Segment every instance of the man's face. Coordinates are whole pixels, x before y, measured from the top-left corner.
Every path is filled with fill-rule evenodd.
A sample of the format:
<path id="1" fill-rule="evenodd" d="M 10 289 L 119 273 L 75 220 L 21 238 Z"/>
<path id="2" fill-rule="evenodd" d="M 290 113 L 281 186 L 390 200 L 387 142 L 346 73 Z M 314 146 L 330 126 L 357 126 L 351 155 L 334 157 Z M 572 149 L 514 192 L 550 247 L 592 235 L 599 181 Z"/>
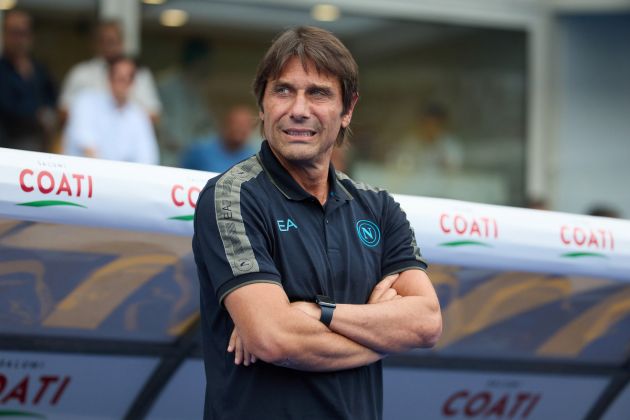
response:
<path id="1" fill-rule="evenodd" d="M 121 34 L 117 26 L 113 25 L 105 25 L 99 28 L 96 41 L 97 43 L 97 53 L 108 61 L 110 61 L 122 55 L 123 51 L 123 42 Z"/>
<path id="2" fill-rule="evenodd" d="M 295 57 L 288 61 L 278 78 L 274 80 L 268 80 L 262 103 L 263 110 L 259 113 L 264 125 L 264 133 L 272 149 L 280 160 L 294 163 L 305 162 L 327 162 L 329 158 L 341 127 L 346 127 L 350 124 L 354 103 L 345 115 L 342 115 L 342 96 L 340 83 L 337 77 L 324 73 L 318 73 L 313 63 L 308 62 L 305 70 L 299 58 Z"/>
<path id="3" fill-rule="evenodd" d="M 12 12 L 6 16 L 6 19 L 4 23 L 4 52 L 8 55 L 24 55 L 29 53 L 31 48 L 32 42 L 31 24 L 30 17 L 24 13 L 20 12 Z"/>
<path id="4" fill-rule="evenodd" d="M 135 70 L 135 65 L 130 61 L 123 60 L 116 63 L 110 71 L 110 84 L 112 93 L 114 97 L 119 104 L 123 104 L 128 100 L 130 89 L 133 83 Z"/>

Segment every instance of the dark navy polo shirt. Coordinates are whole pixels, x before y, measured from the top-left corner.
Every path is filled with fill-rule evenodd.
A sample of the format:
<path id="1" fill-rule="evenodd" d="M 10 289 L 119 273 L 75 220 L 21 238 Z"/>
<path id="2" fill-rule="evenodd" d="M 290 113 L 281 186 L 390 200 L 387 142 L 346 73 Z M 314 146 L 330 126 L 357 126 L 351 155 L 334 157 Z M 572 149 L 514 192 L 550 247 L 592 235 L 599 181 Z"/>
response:
<path id="1" fill-rule="evenodd" d="M 373 288 L 384 276 L 410 269 L 426 269 L 405 214 L 389 194 L 355 182 L 331 167 L 329 174 L 330 195 L 324 206 L 302 188 L 279 163 L 265 141 L 258 154 L 236 165 L 225 173 L 210 180 L 199 196 L 195 213 L 193 247 L 201 288 L 201 314 L 207 387 L 206 394 L 205 419 L 380 419 L 382 415 L 382 367 L 380 362 L 357 368 L 327 373 L 298 371 L 259 361 L 247 367 L 234 365 L 234 355 L 226 351 L 233 323 L 222 302 L 226 295 L 244 285 L 259 282 L 275 283 L 282 287 L 291 301 L 313 301 L 316 294 L 330 295 L 337 303 L 365 304 Z"/>

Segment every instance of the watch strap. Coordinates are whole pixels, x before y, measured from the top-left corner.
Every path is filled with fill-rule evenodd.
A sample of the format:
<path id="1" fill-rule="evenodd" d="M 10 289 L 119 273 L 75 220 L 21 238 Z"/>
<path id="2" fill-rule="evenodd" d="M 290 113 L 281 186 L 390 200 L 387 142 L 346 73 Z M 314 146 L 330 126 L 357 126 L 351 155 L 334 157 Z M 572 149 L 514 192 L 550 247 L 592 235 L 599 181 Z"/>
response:
<path id="1" fill-rule="evenodd" d="M 324 305 L 320 305 L 321 311 L 320 321 L 324 324 L 329 327 L 333 317 L 333 313 L 335 308 L 330 306 Z"/>

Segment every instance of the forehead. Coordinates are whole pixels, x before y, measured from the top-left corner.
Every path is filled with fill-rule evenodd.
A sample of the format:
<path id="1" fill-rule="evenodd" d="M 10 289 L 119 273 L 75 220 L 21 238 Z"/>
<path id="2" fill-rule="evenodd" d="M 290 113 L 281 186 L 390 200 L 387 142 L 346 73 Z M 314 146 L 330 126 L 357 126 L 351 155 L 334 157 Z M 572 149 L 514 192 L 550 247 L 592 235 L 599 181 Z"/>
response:
<path id="1" fill-rule="evenodd" d="M 117 76 L 123 75 L 126 76 L 130 73 L 133 73 L 135 69 L 135 65 L 134 63 L 130 61 L 123 60 L 114 64 L 111 70 L 112 75 Z"/>
<path id="2" fill-rule="evenodd" d="M 340 88 L 340 84 L 338 78 L 333 74 L 323 71 L 318 71 L 318 70 L 312 60 L 307 59 L 303 62 L 299 57 L 294 56 L 287 61 L 276 79 L 271 79 L 272 82 L 285 82 L 302 85 L 312 85 L 334 87 Z"/>

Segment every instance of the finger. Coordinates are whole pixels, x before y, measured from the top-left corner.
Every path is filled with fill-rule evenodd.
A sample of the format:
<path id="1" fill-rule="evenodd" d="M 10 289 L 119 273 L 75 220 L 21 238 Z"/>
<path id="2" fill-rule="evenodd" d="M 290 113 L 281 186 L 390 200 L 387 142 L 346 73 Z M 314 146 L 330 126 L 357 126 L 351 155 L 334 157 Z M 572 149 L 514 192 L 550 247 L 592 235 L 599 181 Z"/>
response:
<path id="1" fill-rule="evenodd" d="M 391 288 L 386 291 L 383 294 L 379 300 L 379 302 L 386 302 L 390 300 L 394 299 L 397 294 L 397 292 L 395 289 Z"/>
<path id="2" fill-rule="evenodd" d="M 400 295 L 396 295 L 394 299 L 396 299 L 396 300 L 401 298 L 404 297 Z"/>
<path id="3" fill-rule="evenodd" d="M 399 274 L 390 275 L 385 277 L 380 282 L 376 284 L 368 300 L 368 303 L 373 303 L 378 302 L 383 294 L 389 289 L 399 276 Z"/>
<path id="4" fill-rule="evenodd" d="M 237 333 L 235 344 L 235 364 L 238 365 L 243 361 L 243 346 L 241 338 L 240 338 Z"/>
<path id="5" fill-rule="evenodd" d="M 227 350 L 228 352 L 232 352 L 234 351 L 237 333 L 236 332 L 236 328 L 234 328 L 230 337 Z"/>
<path id="6" fill-rule="evenodd" d="M 243 346 L 243 362 L 244 366 L 249 366 L 249 365 L 251 361 L 251 355 L 247 349 Z"/>
<path id="7" fill-rule="evenodd" d="M 382 279 L 379 283 L 383 283 L 387 289 L 392 287 L 391 286 L 393 285 L 400 275 L 399 273 L 395 274 L 389 275 Z"/>
<path id="8" fill-rule="evenodd" d="M 374 303 L 379 301 L 384 292 L 386 292 L 389 287 L 389 278 L 387 277 L 376 284 L 368 300 L 368 303 Z"/>
<path id="9" fill-rule="evenodd" d="M 257 360 L 256 356 L 252 354 L 251 357 L 251 362 L 252 364 L 256 362 Z"/>

